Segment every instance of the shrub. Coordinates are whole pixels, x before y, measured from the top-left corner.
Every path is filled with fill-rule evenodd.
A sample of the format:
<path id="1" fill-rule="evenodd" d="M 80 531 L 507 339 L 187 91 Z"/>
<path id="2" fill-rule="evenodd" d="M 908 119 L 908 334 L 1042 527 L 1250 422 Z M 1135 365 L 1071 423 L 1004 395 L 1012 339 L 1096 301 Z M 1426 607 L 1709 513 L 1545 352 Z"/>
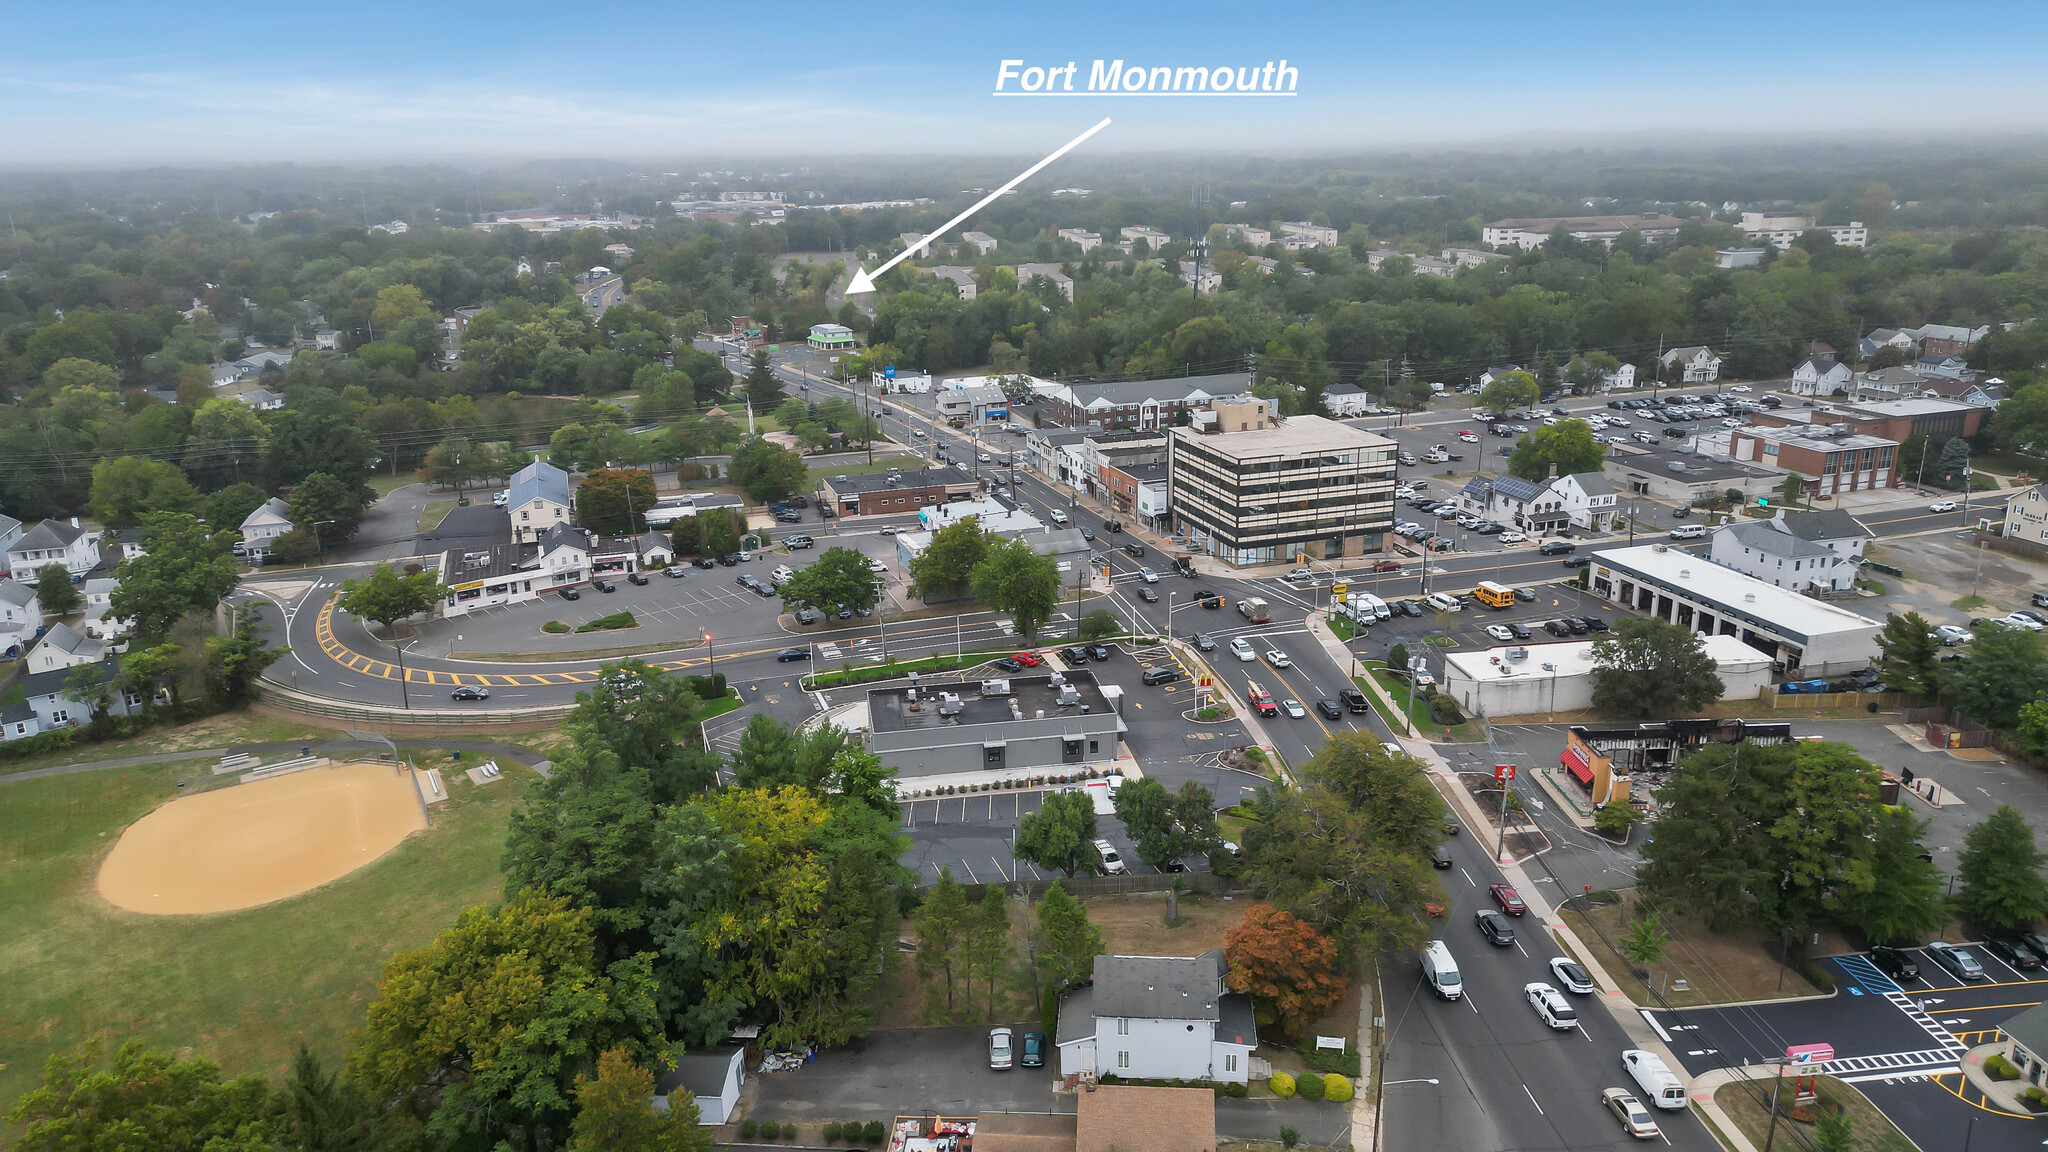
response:
<path id="1" fill-rule="evenodd" d="M 1304 1061 L 1311 1069 L 1326 1073 L 1335 1073 L 1355 1078 L 1361 1074 L 1362 1063 L 1360 1053 L 1348 1046 L 1345 1050 L 1340 1052 L 1318 1049 L 1302 1052 Z"/>
<path id="2" fill-rule="evenodd" d="M 1428 707 L 1432 723 L 1441 726 L 1452 726 L 1463 723 L 1465 719 L 1456 701 L 1446 694 L 1439 693 L 1429 697 Z"/>
<path id="3" fill-rule="evenodd" d="M 550 620 L 541 626 L 542 632 L 550 634 L 564 634 L 570 632 L 570 626 L 564 622 L 556 620 Z"/>
<path id="4" fill-rule="evenodd" d="M 2031 1111 L 2037 1113 L 2048 1112 L 2048 1091 L 2038 1086 L 2034 1086 L 2027 1089 L 2023 1095 L 2021 1103 Z"/>
<path id="5" fill-rule="evenodd" d="M 1339 1074 L 1329 1072 L 1323 1078 L 1324 1099 L 1334 1103 L 1345 1103 L 1353 1098 L 1355 1090 L 1351 1079 Z"/>
<path id="6" fill-rule="evenodd" d="M 872 1145 L 882 1144 L 886 1131 L 884 1124 L 878 1120 L 869 1120 L 864 1126 L 862 1132 L 862 1138 L 865 1143 Z"/>
<path id="7" fill-rule="evenodd" d="M 1293 1097 L 1296 1093 L 1298 1087 L 1295 1079 L 1290 1073 L 1275 1071 L 1271 1076 L 1268 1082 L 1268 1086 L 1273 1093 L 1283 1099 Z"/>
<path id="8" fill-rule="evenodd" d="M 841 1139 L 842 1125 L 835 1120 L 824 1125 L 822 1136 L 825 1143 L 836 1143 Z"/>
<path id="9" fill-rule="evenodd" d="M 2002 1055 L 1992 1054 L 1985 1060 L 1984 1069 L 1994 1080 L 2005 1081 L 2018 1079 L 2022 1073 Z"/>
<path id="10" fill-rule="evenodd" d="M 1835 979 L 1831 972 L 1821 965 L 1809 959 L 1803 959 L 1799 965 L 1799 971 L 1816 989 L 1824 993 L 1831 992 L 1835 989 Z"/>
<path id="11" fill-rule="evenodd" d="M 624 611 L 597 618 L 576 627 L 575 630 L 578 634 L 601 630 L 617 630 L 636 626 L 636 622 L 631 611 Z"/>
<path id="12" fill-rule="evenodd" d="M 1300 1135 L 1298 1130 L 1292 1126 L 1282 1126 L 1280 1130 L 1280 1138 L 1284 1148 L 1291 1149 L 1297 1146 L 1300 1141 Z"/>
<path id="13" fill-rule="evenodd" d="M 760 1126 L 757 1121 L 750 1118 L 743 1121 L 740 1126 L 739 1135 L 741 1140 L 754 1140 L 759 1133 Z"/>
<path id="14" fill-rule="evenodd" d="M 1226 1094 L 1232 1098 L 1241 1099 L 1248 1097 L 1248 1088 L 1246 1084 L 1233 1082 L 1225 1086 Z"/>
<path id="15" fill-rule="evenodd" d="M 1296 1082 L 1296 1092 L 1303 1099 L 1314 1101 L 1323 1100 L 1325 1092 L 1325 1081 L 1323 1075 L 1312 1073 L 1303 1073 Z"/>

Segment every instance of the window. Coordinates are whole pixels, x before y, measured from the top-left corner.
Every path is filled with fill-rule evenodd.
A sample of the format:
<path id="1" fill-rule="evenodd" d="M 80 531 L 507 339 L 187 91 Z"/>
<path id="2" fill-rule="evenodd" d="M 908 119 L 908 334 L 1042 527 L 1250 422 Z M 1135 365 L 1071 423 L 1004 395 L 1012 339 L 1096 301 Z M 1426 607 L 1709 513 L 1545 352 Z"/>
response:
<path id="1" fill-rule="evenodd" d="M 530 518 L 530 513 L 523 509 L 520 514 L 522 521 L 528 521 Z"/>
<path id="2" fill-rule="evenodd" d="M 1129 1035 L 1129 1020 L 1125 1018 L 1118 1018 L 1117 1023 L 1117 1035 Z"/>
<path id="3" fill-rule="evenodd" d="M 1119 1051 L 1117 1054 L 1117 1067 L 1121 1070 L 1130 1068 L 1129 1051 Z"/>
<path id="4" fill-rule="evenodd" d="M 1226 1072 L 1233 1072 L 1237 1071 L 1239 1057 L 1235 1054 L 1226 1054 L 1224 1067 Z"/>
<path id="5" fill-rule="evenodd" d="M 53 723 L 60 724 L 68 723 L 69 719 L 68 710 L 61 708 L 53 710 L 52 717 Z"/>

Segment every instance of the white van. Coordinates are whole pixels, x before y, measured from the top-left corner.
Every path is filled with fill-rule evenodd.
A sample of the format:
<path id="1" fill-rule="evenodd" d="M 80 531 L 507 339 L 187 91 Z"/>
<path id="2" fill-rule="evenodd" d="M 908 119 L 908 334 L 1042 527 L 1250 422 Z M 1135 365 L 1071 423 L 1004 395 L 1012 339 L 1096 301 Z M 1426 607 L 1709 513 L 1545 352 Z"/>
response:
<path id="1" fill-rule="evenodd" d="M 1373 618 L 1383 621 L 1391 619 L 1391 609 L 1384 600 L 1370 593 L 1356 593 L 1351 598 L 1352 602 L 1360 607 L 1362 616 L 1368 608 Z"/>
<path id="2" fill-rule="evenodd" d="M 1429 595 L 1424 601 L 1425 605 L 1437 611 L 1444 612 L 1455 612 L 1461 610 L 1462 605 L 1457 598 L 1449 594 L 1440 592 Z"/>
<path id="3" fill-rule="evenodd" d="M 1706 526 L 1694 523 L 1676 526 L 1668 532 L 1668 538 L 1675 540 L 1686 540 L 1704 538 L 1708 534 Z"/>
<path id="4" fill-rule="evenodd" d="M 1434 992 L 1441 998 L 1454 1001 L 1460 999 L 1462 994 L 1462 981 L 1453 956 L 1444 941 L 1438 939 L 1431 942 L 1421 954 L 1420 963 L 1425 978 Z"/>
<path id="5" fill-rule="evenodd" d="M 1658 1056 L 1648 1051 L 1632 1049 L 1623 1052 L 1621 1057 L 1624 1068 L 1635 1081 L 1649 1101 L 1656 1107 L 1666 1110 L 1683 1110 L 1687 1104 L 1686 1090 L 1683 1085 Z"/>

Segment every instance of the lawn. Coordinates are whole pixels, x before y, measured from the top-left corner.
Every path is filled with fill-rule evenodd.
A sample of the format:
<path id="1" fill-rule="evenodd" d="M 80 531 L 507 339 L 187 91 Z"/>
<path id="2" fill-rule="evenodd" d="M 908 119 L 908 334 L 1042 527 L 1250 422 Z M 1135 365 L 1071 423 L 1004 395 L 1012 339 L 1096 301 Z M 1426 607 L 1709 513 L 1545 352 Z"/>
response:
<path id="1" fill-rule="evenodd" d="M 453 499 L 443 501 L 431 501 L 424 505 L 418 520 L 418 531 L 422 533 L 430 532 L 437 528 L 451 510 L 458 505 Z"/>
<path id="2" fill-rule="evenodd" d="M 963 657 L 950 655 L 929 657 L 918 660 L 862 666 L 854 665 L 834 671 L 819 672 L 809 678 L 811 688 L 826 688 L 904 676 L 912 672 L 923 674 L 952 671 L 973 666 L 1019 650 L 1011 647 L 968 651 Z"/>
<path id="3" fill-rule="evenodd" d="M 1419 697 L 1412 700 L 1408 683 L 1396 678 L 1381 665 L 1368 667 L 1374 679 L 1394 702 L 1397 712 L 1411 715 L 1419 732 L 1426 735 L 1445 730 L 1430 721 L 1426 697 Z M 1484 742 L 1486 737 L 1479 725 L 1469 718 L 1465 722 L 1451 727 L 1449 738 L 1455 742 Z M 1362 682 L 1360 686 L 1377 709 L 1381 707 L 1379 701 Z M 1382 717 L 1397 728 L 1401 727 L 1398 718 L 1386 716 L 1382 708 Z"/>
<path id="4" fill-rule="evenodd" d="M 420 762 L 442 766 L 452 799 L 433 809 L 434 826 L 354 875 L 291 899 L 234 914 L 154 918 L 116 911 L 93 889 L 97 864 L 129 823 L 172 797 L 176 781 L 205 765 L 151 765 L 0 784 L 0 924 L 0 988 L 0 1101 L 11 1102 L 33 1083 L 47 1056 L 97 1036 L 111 1046 L 131 1036 L 217 1060 L 230 1075 L 253 1070 L 277 1077 L 301 1043 L 336 1061 L 374 991 L 381 963 L 397 949 L 420 945 L 453 921 L 459 908 L 496 899 L 503 892 L 499 863 L 508 815 L 533 775 L 510 770 L 502 783 L 478 790 L 459 774 L 446 754 L 428 754 Z"/>
<path id="5" fill-rule="evenodd" d="M 153 729 L 128 739 L 102 742 L 79 742 L 54 752 L 16 759 L 0 758 L 0 776 L 56 766 L 217 747 L 229 748 L 258 743 L 301 743 L 339 738 L 339 732 L 294 720 L 281 719 L 237 710 L 179 726 Z"/>
<path id="6" fill-rule="evenodd" d="M 1796 969 L 1782 969 L 1774 957 L 1774 945 L 1759 928 L 1740 926 L 1718 935 L 1691 918 L 1667 915 L 1659 921 L 1669 935 L 1665 958 L 1648 967 L 1668 1004 L 1679 1007 L 1733 1003 L 1821 994 Z M 1630 963 L 1606 942 L 1621 940 L 1632 924 L 1624 904 L 1606 904 L 1587 910 L 1575 899 L 1569 905 L 1580 936 L 1602 966 L 1620 982 L 1620 990 L 1638 1004 L 1656 1006 L 1641 980 L 1629 977 Z M 1623 893 L 1624 900 L 1633 900 L 1633 892 Z"/>
<path id="7" fill-rule="evenodd" d="M 1917 1152 L 1917 1148 L 1861 1091 L 1833 1077 L 1821 1077 L 1816 1090 L 1823 1104 L 1836 1103 L 1847 1113 L 1855 1148 L 1860 1152 Z M 1769 1099 L 1773 1087 L 1769 1078 L 1759 1077 L 1752 1086 L 1733 1082 L 1718 1089 L 1714 1097 L 1757 1148 L 1764 1146 L 1770 1127 Z M 1795 1128 L 1811 1143 L 1814 1126 L 1786 1119 L 1784 1111 L 1793 1097 L 1795 1086 L 1791 1077 L 1781 1080 L 1778 1126 L 1780 1130 L 1776 1147 L 1803 1146 L 1785 1138 Z"/>

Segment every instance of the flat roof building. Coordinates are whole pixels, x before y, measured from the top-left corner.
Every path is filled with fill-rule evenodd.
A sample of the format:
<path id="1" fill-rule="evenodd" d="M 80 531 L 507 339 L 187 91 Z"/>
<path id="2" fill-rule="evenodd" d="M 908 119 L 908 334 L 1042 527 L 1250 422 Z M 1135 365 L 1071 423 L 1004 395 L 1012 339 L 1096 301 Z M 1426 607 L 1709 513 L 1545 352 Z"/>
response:
<path id="1" fill-rule="evenodd" d="M 1464 710 L 1491 718 L 1583 710 L 1593 705 L 1594 640 L 1495 646 L 1476 651 L 1454 652 L 1445 655 L 1442 690 L 1457 700 Z M 1707 654 L 1715 660 L 1723 685 L 1722 700 L 1756 699 L 1760 690 L 1771 685 L 1772 657 L 1733 636 L 1709 635 L 1703 639 Z"/>
<path id="2" fill-rule="evenodd" d="M 1780 669 L 1802 676 L 1830 676 L 1867 667 L 1880 654 L 1876 640 L 1882 624 L 1846 609 L 1755 578 L 1659 543 L 1594 552 L 1588 585 L 1595 595 L 1682 627 L 1712 635 L 1732 635 L 1769 656 Z"/>
<path id="3" fill-rule="evenodd" d="M 1812 425 L 1773 428 L 1747 426 L 1729 430 L 1729 456 L 1736 462 L 1758 463 L 1801 475 L 1809 482 L 1809 490 L 1819 497 L 1830 497 L 1838 493 L 1898 486 L 1894 461 L 1899 442 L 1860 433 L 1845 425 Z"/>
<path id="4" fill-rule="evenodd" d="M 1676 503 L 1722 497 L 1731 489 L 1738 489 L 1747 497 L 1770 495 L 1782 482 L 1782 472 L 1733 462 L 1704 455 L 1667 449 L 1634 450 L 1619 446 L 1609 452 L 1602 469 L 1625 501 L 1633 494 Z"/>
<path id="5" fill-rule="evenodd" d="M 1244 396 L 1194 413 L 1194 424 L 1170 430 L 1168 481 L 1174 522 L 1194 546 L 1234 565 L 1273 563 L 1304 553 L 1325 560 L 1380 552 L 1392 523 L 1396 449 L 1394 440 L 1311 414 L 1282 419 L 1272 414 L 1269 402 Z"/>
<path id="6" fill-rule="evenodd" d="M 1088 671 L 1072 671 L 1039 676 L 1011 677 L 1003 681 L 964 681 L 870 690 L 868 697 L 870 750 L 884 763 L 896 767 L 900 778 L 980 772 L 1064 772 L 1114 760 L 1125 725 L 1119 713 L 1121 689 L 1100 687 Z"/>
<path id="7" fill-rule="evenodd" d="M 1069 428 L 1110 429 L 1162 429 L 1181 422 L 1184 413 L 1223 398 L 1242 394 L 1254 383 L 1251 374 L 1242 372 L 1154 379 L 1058 385 L 1044 396 L 1046 417 Z"/>
<path id="8" fill-rule="evenodd" d="M 1595 241 L 1609 247 L 1622 235 L 1631 231 L 1639 233 L 1647 240 L 1660 241 L 1675 240 L 1685 221 L 1662 213 L 1649 214 L 1540 218 L 1517 218 L 1487 222 L 1482 229 L 1482 242 L 1493 247 L 1511 245 L 1527 250 L 1542 246 L 1561 225 L 1572 238 L 1582 241 Z"/>
<path id="9" fill-rule="evenodd" d="M 822 482 L 817 497 L 845 516 L 913 512 L 930 505 L 943 503 L 955 496 L 971 496 L 978 491 L 978 483 L 958 467 L 948 466 L 905 473 L 837 475 Z"/>

